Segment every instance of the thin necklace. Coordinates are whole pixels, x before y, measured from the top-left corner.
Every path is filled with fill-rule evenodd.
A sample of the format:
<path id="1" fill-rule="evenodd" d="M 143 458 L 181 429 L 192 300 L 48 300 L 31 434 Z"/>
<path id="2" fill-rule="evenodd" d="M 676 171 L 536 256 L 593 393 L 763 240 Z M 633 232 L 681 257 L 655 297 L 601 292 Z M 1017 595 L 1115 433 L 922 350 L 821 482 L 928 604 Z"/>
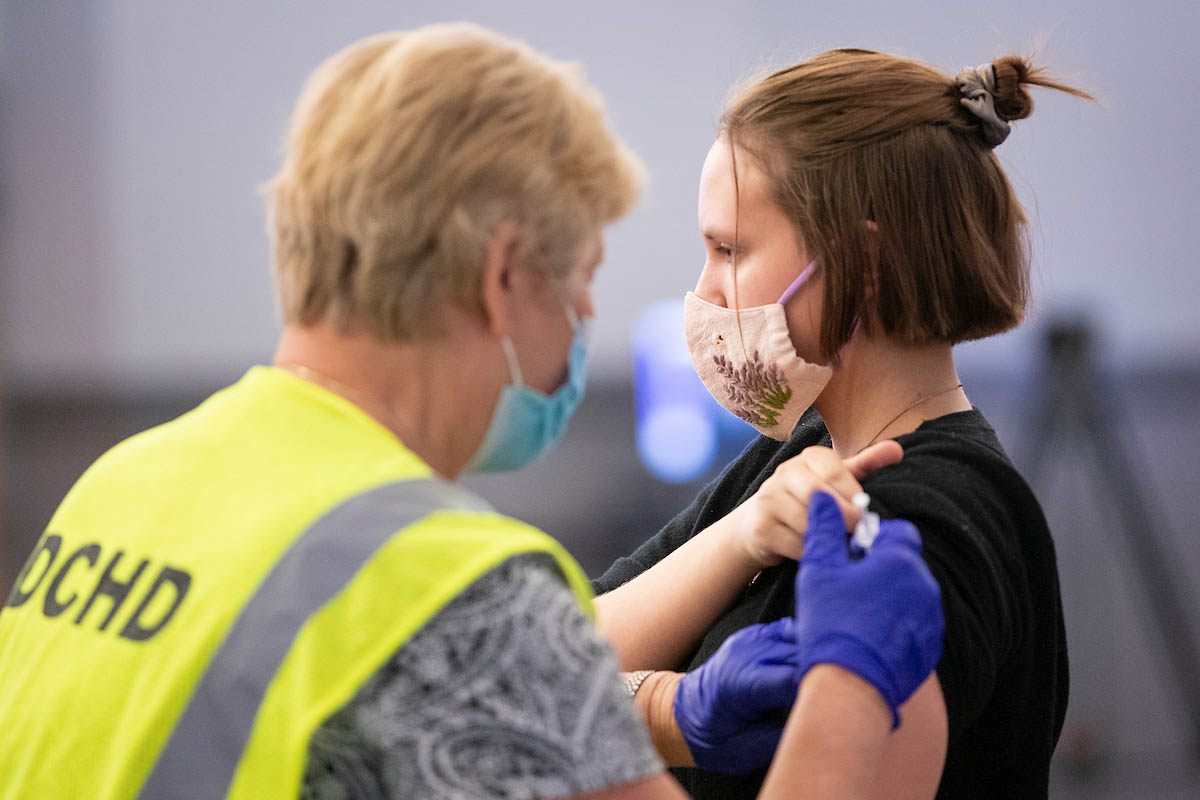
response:
<path id="1" fill-rule="evenodd" d="M 920 397 L 918 400 L 905 408 L 887 422 L 868 442 L 862 449 L 863 450 L 875 443 L 876 439 L 892 424 L 899 419 L 906 413 L 927 401 L 941 396 L 962 387 L 961 382 L 954 386 L 936 393 Z"/>

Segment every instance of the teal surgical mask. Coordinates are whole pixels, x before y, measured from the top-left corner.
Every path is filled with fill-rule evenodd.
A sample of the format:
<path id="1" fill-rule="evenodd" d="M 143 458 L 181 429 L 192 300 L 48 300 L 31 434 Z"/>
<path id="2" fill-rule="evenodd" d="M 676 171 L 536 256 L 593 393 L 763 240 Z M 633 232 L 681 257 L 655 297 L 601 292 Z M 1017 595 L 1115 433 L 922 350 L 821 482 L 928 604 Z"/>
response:
<path id="1" fill-rule="evenodd" d="M 484 440 L 464 470 L 469 474 L 492 473 L 519 470 L 553 447 L 565 432 L 568 421 L 583 397 L 586 379 L 588 323 L 579 320 L 569 305 L 564 305 L 565 312 L 574 330 L 569 356 L 567 382 L 549 396 L 524 384 L 514 347 L 509 337 L 502 337 L 501 344 L 509 367 L 512 383 L 503 387 Z"/>

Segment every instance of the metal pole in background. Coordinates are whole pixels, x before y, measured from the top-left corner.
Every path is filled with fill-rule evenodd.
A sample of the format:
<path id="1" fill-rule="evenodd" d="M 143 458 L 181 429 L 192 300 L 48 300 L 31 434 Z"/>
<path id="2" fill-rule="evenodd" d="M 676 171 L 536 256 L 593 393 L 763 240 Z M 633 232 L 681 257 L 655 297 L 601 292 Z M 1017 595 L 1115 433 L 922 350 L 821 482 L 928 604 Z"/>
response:
<path id="1" fill-rule="evenodd" d="M 1042 382 L 1044 389 L 1040 414 L 1032 420 L 1026 450 L 1029 477 L 1034 486 L 1044 482 L 1046 465 L 1055 448 L 1072 443 L 1091 454 L 1092 474 L 1101 496 L 1108 496 L 1115 507 L 1119 530 L 1110 531 L 1126 546 L 1136 579 L 1149 604 L 1149 610 L 1192 731 L 1193 756 L 1200 762 L 1200 657 L 1187 625 L 1179 625 L 1179 615 L 1190 616 L 1186 599 L 1161 539 L 1166 527 L 1145 495 L 1136 461 L 1118 439 L 1120 429 L 1114 394 L 1100 379 L 1092 357 L 1093 330 L 1084 320 L 1065 320 L 1051 324 L 1046 334 Z"/>

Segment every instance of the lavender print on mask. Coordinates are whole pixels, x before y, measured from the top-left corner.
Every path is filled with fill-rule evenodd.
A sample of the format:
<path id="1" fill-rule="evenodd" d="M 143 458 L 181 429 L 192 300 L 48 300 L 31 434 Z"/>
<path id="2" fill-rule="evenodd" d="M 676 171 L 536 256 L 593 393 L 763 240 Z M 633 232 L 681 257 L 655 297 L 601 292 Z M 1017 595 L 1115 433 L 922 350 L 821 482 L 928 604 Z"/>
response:
<path id="1" fill-rule="evenodd" d="M 718 372 L 725 380 L 725 391 L 734 406 L 731 410 L 737 416 L 758 428 L 770 428 L 778 425 L 780 415 L 785 409 L 792 396 L 792 391 L 775 364 L 764 365 L 757 350 L 752 357 L 739 368 L 734 366 L 725 355 L 713 355 Z"/>
<path id="2" fill-rule="evenodd" d="M 750 424 L 763 435 L 779 440 L 787 439 L 801 416 L 824 389 L 833 375 L 830 367 L 807 362 L 797 354 L 789 334 L 783 305 L 811 273 L 811 264 L 776 303 L 743 309 L 729 309 L 707 302 L 690 291 L 685 297 L 685 333 L 693 367 L 710 393 L 723 407 Z"/>

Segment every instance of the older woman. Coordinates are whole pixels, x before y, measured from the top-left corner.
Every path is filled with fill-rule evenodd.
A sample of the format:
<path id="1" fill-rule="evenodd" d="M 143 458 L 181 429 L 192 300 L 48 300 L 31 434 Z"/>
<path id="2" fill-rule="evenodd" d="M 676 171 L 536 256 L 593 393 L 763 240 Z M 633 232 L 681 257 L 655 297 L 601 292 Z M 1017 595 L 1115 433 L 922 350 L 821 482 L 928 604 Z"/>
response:
<path id="1" fill-rule="evenodd" d="M 699 222 L 708 260 L 686 304 L 687 337 L 694 365 L 715 398 L 764 434 L 655 537 L 597 581 L 599 624 L 615 642 L 624 669 L 660 669 L 645 682 L 660 698 L 673 696 L 674 669 L 696 669 L 737 629 L 793 613 L 793 582 L 809 496 L 794 486 L 835 485 L 840 462 L 891 436 L 904 447 L 904 459 L 860 478 L 879 514 L 912 520 L 923 534 L 925 559 L 942 587 L 947 627 L 938 672 L 900 710 L 906 724 L 892 737 L 874 778 L 874 797 L 1046 797 L 1050 757 L 1063 722 L 1067 697 L 1067 657 L 1053 542 L 1036 498 L 1014 468 L 985 418 L 969 401 L 954 366 L 953 345 L 1010 330 L 1024 318 L 1029 283 L 1024 216 L 993 150 L 1033 108 L 1027 88 L 1036 84 L 1087 96 L 1053 81 L 1020 57 L 1006 57 L 952 77 L 920 63 L 864 50 L 836 50 L 790 67 L 744 87 L 731 101 L 700 177 Z M 717 774 L 715 761 L 679 775 L 694 796 L 728 799 L 754 796 L 763 773 L 734 778 Z M 859 484 L 847 480 L 840 491 L 843 501 Z"/>
<path id="2" fill-rule="evenodd" d="M 602 254 L 601 229 L 633 203 L 639 169 L 605 126 L 599 101 L 570 68 L 473 26 L 454 25 L 368 38 L 335 55 L 313 74 L 294 114 L 283 167 L 269 186 L 276 277 L 284 327 L 273 367 L 257 367 L 188 414 L 118 445 L 88 470 L 60 506 L 0 614 L 0 797 L 413 798 L 508 797 L 680 798 L 619 680 L 611 652 L 591 627 L 590 591 L 580 570 L 555 542 L 448 483 L 464 471 L 518 469 L 559 437 L 582 391 L 590 281 Z M 721 759 L 750 748 L 758 765 L 768 760 L 783 723 L 769 713 L 798 699 L 783 737 L 794 757 L 777 762 L 766 797 L 848 795 L 857 791 L 895 722 L 893 711 L 927 675 L 940 649 L 939 590 L 920 560 L 918 535 L 905 523 L 887 524 L 869 557 L 851 561 L 840 510 L 831 497 L 812 499 L 807 555 L 797 589 L 805 614 L 737 636 L 688 681 L 676 707 L 686 725 L 656 725 L 660 747 L 673 763 L 690 763 L 693 748 Z"/>

